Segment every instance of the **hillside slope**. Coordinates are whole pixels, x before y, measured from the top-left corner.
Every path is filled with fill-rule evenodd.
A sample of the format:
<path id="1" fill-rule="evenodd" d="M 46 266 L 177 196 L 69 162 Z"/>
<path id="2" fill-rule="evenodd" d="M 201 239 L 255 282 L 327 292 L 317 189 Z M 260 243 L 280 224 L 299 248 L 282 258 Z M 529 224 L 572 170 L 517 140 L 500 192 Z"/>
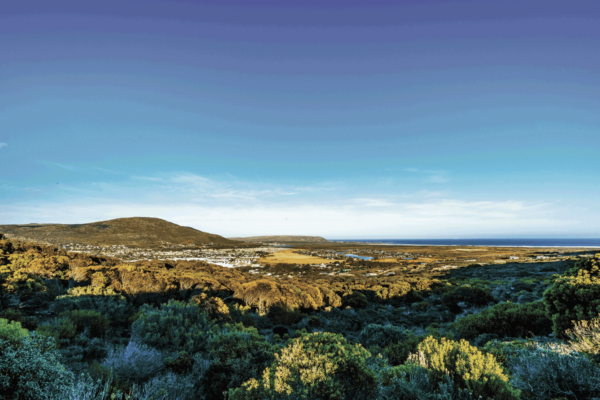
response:
<path id="1" fill-rule="evenodd" d="M 184 227 L 158 218 L 138 217 L 122 218 L 85 224 L 38 224 L 16 225 L 0 225 L 0 231 L 8 236 L 24 240 L 55 245 L 59 244 L 72 243 L 104 246 L 117 245 L 124 245 L 128 247 L 155 247 L 160 246 L 166 242 L 173 244 L 199 245 L 209 243 L 224 245 L 235 245 L 239 243 L 215 234 L 206 233 L 189 227 Z"/>
<path id="2" fill-rule="evenodd" d="M 272 236 L 256 236 L 240 238 L 228 238 L 232 240 L 248 242 L 268 242 L 291 243 L 326 243 L 330 242 L 322 237 L 316 236 L 305 236 L 283 235 L 276 235 Z"/>

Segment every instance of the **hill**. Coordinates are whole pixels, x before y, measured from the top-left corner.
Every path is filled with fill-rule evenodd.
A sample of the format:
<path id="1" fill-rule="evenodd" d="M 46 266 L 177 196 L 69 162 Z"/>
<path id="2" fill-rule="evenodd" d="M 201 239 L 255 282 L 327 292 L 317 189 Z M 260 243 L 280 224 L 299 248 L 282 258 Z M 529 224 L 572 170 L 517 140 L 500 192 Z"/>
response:
<path id="1" fill-rule="evenodd" d="M 158 218 L 135 217 L 131 218 L 122 218 L 85 224 L 37 224 L 15 225 L 0 225 L 0 231 L 11 237 L 23 240 L 55 245 L 68 243 L 72 243 L 101 246 L 122 245 L 129 247 L 155 247 L 163 245 L 165 241 L 171 244 L 198 245 L 210 243 L 222 245 L 238 245 L 239 243 L 225 238 L 221 236 L 200 231 L 190 227 L 184 227 Z"/>
<path id="2" fill-rule="evenodd" d="M 268 242 L 291 243 L 327 243 L 331 242 L 322 237 L 316 236 L 305 236 L 283 235 L 276 235 L 272 236 L 256 236 L 240 238 L 228 238 L 231 240 L 249 242 Z"/>

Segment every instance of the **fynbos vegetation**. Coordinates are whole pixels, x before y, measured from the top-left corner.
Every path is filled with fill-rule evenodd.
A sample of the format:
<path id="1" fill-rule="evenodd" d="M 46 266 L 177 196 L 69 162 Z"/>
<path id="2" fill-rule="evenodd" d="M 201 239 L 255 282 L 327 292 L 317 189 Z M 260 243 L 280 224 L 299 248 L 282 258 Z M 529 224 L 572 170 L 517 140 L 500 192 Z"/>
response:
<path id="1" fill-rule="evenodd" d="M 461 268 L 396 268 L 392 274 L 380 261 L 335 260 L 336 271 L 318 266 L 278 263 L 263 269 L 270 273 L 255 273 L 249 268 L 226 268 L 200 261 L 166 260 L 126 262 L 117 258 L 64 251 L 66 250 L 0 237 L 0 397 L 8 399 L 330 399 L 590 399 L 600 397 L 600 319 L 600 257 L 559 261 L 486 265 L 474 264 Z"/>

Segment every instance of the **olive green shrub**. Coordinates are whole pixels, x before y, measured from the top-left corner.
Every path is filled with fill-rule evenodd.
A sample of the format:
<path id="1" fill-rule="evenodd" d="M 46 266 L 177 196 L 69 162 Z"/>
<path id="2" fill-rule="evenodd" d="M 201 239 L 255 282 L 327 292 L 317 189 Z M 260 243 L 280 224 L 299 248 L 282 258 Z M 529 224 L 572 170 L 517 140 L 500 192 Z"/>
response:
<path id="1" fill-rule="evenodd" d="M 3 318 L 9 321 L 15 321 L 20 323 L 23 328 L 30 330 L 35 330 L 38 325 L 36 318 L 32 317 L 26 316 L 19 310 L 14 308 L 10 308 L 3 310 L 0 314 L 0 318 Z"/>
<path id="2" fill-rule="evenodd" d="M 207 353 L 211 362 L 204 376 L 204 392 L 209 398 L 218 399 L 223 398 L 223 394 L 229 388 L 234 388 L 238 387 L 251 378 L 260 378 L 261 372 L 273 362 L 276 348 L 267 342 L 264 336 L 258 334 L 257 330 L 253 328 L 240 330 L 234 326 L 228 325 L 222 329 L 219 329 L 213 332 L 207 344 Z"/>
<path id="3" fill-rule="evenodd" d="M 318 399 L 349 399 L 368 398 L 377 394 L 378 388 L 378 377 L 374 370 L 368 364 L 371 354 L 360 345 L 349 343 L 342 335 L 324 332 L 309 334 L 293 340 L 279 353 L 275 354 L 275 359 L 271 365 L 264 370 L 260 379 L 250 379 L 239 388 L 229 391 L 229 398 L 233 400 L 242 399 L 278 399 L 293 395 L 297 398 Z"/>
<path id="4" fill-rule="evenodd" d="M 464 285 L 453 289 L 445 293 L 442 297 L 442 303 L 454 313 L 459 313 L 464 306 L 483 306 L 495 301 L 494 297 L 491 294 L 489 289 L 485 289 L 468 285 Z"/>
<path id="5" fill-rule="evenodd" d="M 600 313 L 600 255 L 594 257 L 583 259 L 576 262 L 574 267 L 564 275 L 555 280 L 551 287 L 544 292 L 544 301 L 548 317 L 552 319 L 554 336 L 563 339 L 568 339 L 566 331 L 573 328 L 573 321 L 592 320 Z"/>
<path id="6" fill-rule="evenodd" d="M 69 389 L 73 382 L 73 375 L 60 364 L 60 355 L 55 349 L 54 339 L 33 335 L 21 338 L 18 342 L 0 340 L 0 398 L 11 399 L 44 400 L 52 398 Z"/>
<path id="7" fill-rule="evenodd" d="M 6 319 L 0 318 L 0 340 L 11 341 L 18 341 L 23 338 L 29 336 L 29 330 L 22 328 L 20 322 L 14 321 L 10 322 Z"/>
<path id="8" fill-rule="evenodd" d="M 342 305 L 358 309 L 364 308 L 368 306 L 368 298 L 362 293 L 356 291 L 350 294 L 345 294 L 342 298 Z"/>
<path id="9" fill-rule="evenodd" d="M 73 321 L 65 317 L 54 318 L 47 322 L 40 325 L 35 333 L 41 336 L 53 337 L 58 348 L 65 342 L 67 342 L 75 337 L 77 327 Z"/>
<path id="10" fill-rule="evenodd" d="M 361 331 L 359 337 L 359 341 L 365 348 L 369 348 L 375 346 L 380 348 L 384 348 L 392 343 L 397 343 L 407 339 L 408 335 L 405 328 L 392 325 L 388 325 L 370 324 Z"/>
<path id="11" fill-rule="evenodd" d="M 552 321 L 546 317 L 545 306 L 540 300 L 539 302 L 527 303 L 522 305 L 508 302 L 497 304 L 490 308 L 484 310 L 477 314 L 468 315 L 460 319 L 453 324 L 453 328 L 457 330 L 459 336 L 466 339 L 472 339 L 483 334 L 495 334 L 501 337 L 507 336 L 514 337 L 528 337 L 542 335 L 549 335 L 552 331 Z"/>
<path id="12" fill-rule="evenodd" d="M 158 308 L 148 305 L 140 306 L 141 313 L 139 317 L 132 325 L 132 335 L 135 340 L 142 344 L 162 350 L 177 352 L 186 351 L 191 354 L 205 350 L 211 325 L 204 313 L 199 312 L 198 307 L 171 299 L 167 304 L 163 304 Z"/>
<path id="13" fill-rule="evenodd" d="M 129 319 L 135 312 L 135 308 L 124 296 L 115 294 L 99 295 L 86 295 L 76 294 L 72 289 L 68 295 L 60 296 L 53 302 L 52 307 L 54 311 L 59 313 L 67 311 L 80 310 L 91 310 L 99 313 L 110 321 L 111 328 L 117 330 L 130 327 Z"/>
<path id="14" fill-rule="evenodd" d="M 81 333 L 85 332 L 92 337 L 102 337 L 110 325 L 110 320 L 98 312 L 91 310 L 74 310 L 62 313 L 61 313 L 60 317 L 67 318 L 71 320 L 75 324 L 77 333 Z"/>
<path id="15" fill-rule="evenodd" d="M 450 377 L 457 387 L 468 389 L 475 397 L 480 396 L 497 400 L 519 399 L 519 392 L 513 389 L 501 367 L 492 354 L 484 354 L 464 340 L 458 342 L 444 338 L 439 339 L 429 336 L 418 345 L 418 353 L 410 355 L 407 363 L 416 364 L 427 369 L 431 380 L 435 382 L 444 382 L 446 375 Z"/>

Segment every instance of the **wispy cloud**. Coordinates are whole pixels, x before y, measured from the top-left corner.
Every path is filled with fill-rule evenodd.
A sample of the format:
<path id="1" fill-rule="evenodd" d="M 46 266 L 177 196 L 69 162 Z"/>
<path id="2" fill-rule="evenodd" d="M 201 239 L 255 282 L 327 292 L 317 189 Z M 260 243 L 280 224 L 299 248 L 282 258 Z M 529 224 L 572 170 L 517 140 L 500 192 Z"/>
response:
<path id="1" fill-rule="evenodd" d="M 93 167 L 93 168 L 102 172 L 103 172 L 117 175 L 122 173 L 115 171 L 114 171 L 107 169 L 99 167 Z"/>
<path id="2" fill-rule="evenodd" d="M 448 172 L 443 170 L 427 170 L 415 168 L 405 168 L 404 171 L 413 173 L 420 174 L 427 176 L 423 182 L 428 183 L 446 183 L 451 181 L 448 177 Z"/>
<path id="3" fill-rule="evenodd" d="M 62 169 L 74 172 L 76 171 L 80 171 L 80 168 L 70 165 L 58 163 L 50 161 L 45 161 L 41 160 L 43 161 L 38 161 L 39 163 L 44 165 Z"/>
<path id="4" fill-rule="evenodd" d="M 0 148 L 8 146 L 7 143 L 1 142 L 0 143 Z"/>

